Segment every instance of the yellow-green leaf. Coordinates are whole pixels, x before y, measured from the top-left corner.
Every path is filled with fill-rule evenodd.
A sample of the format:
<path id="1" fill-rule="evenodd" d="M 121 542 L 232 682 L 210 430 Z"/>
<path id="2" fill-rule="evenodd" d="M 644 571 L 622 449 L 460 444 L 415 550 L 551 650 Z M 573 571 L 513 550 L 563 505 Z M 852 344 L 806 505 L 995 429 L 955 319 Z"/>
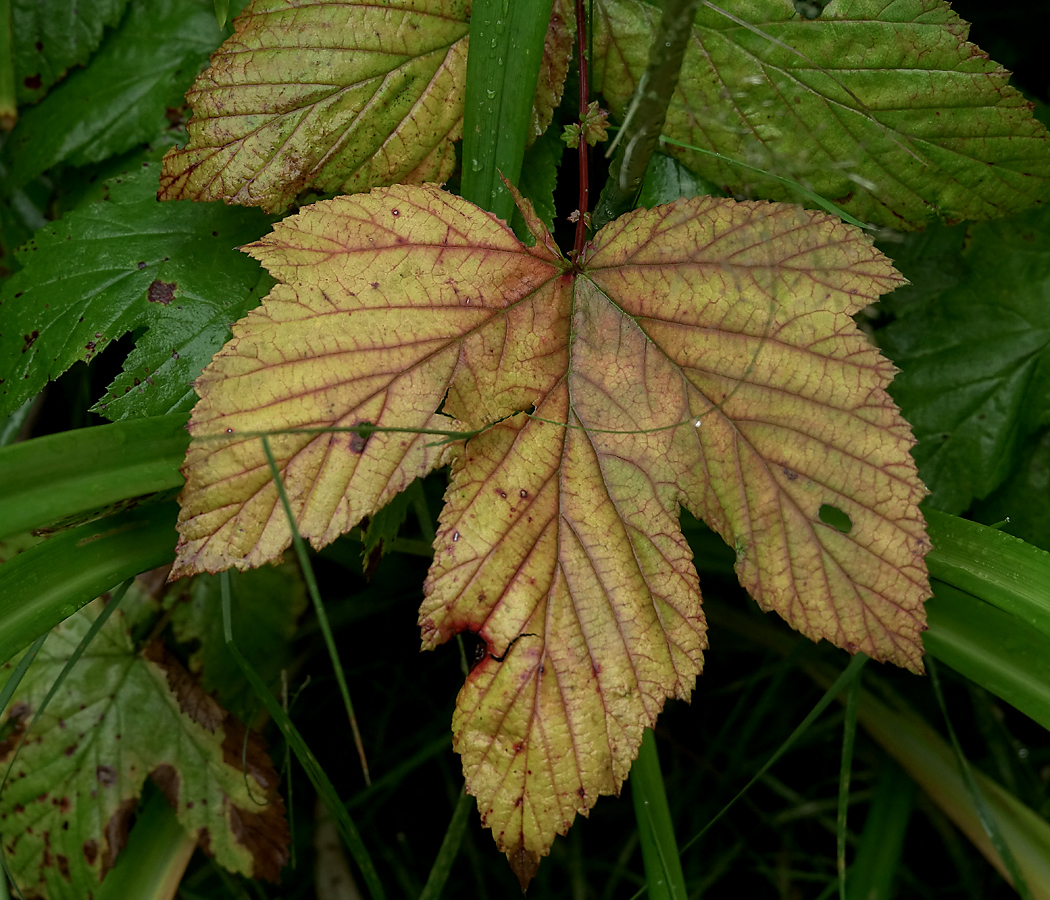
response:
<path id="1" fill-rule="evenodd" d="M 160 199 L 226 200 L 275 212 L 288 208 L 302 189 L 351 192 L 394 182 L 442 181 L 451 174 L 455 161 L 452 141 L 461 136 L 469 6 L 468 0 L 396 0 L 380 4 L 356 0 L 305 1 L 255 0 L 234 22 L 235 34 L 223 44 L 187 95 L 193 113 L 186 147 L 170 151 L 165 158 Z"/>
<path id="2" fill-rule="evenodd" d="M 476 632 L 488 650 L 461 691 L 452 728 L 469 787 L 500 848 L 526 876 L 576 815 L 621 786 L 642 738 L 669 696 L 689 697 L 707 641 L 696 572 L 677 520 L 682 505 L 703 519 L 736 549 L 738 575 L 757 602 L 811 637 L 920 671 L 928 542 L 917 504 L 925 493 L 909 454 L 911 433 L 885 390 L 894 372 L 849 317 L 903 281 L 862 232 L 831 217 L 790 206 L 700 197 L 630 214 L 603 228 L 575 266 L 562 257 L 529 207 L 522 209 L 536 245 L 524 247 L 500 220 L 437 188 L 401 186 L 315 204 L 248 249 L 281 282 L 201 376 L 187 463 L 176 574 L 255 565 L 277 558 L 291 538 L 256 432 L 372 425 L 406 431 L 285 433 L 271 439 L 299 530 L 319 548 L 373 512 L 418 476 L 451 458 L 453 470 L 419 618 L 424 647 L 434 647 L 461 630 Z M 454 446 L 412 429 L 475 432 Z"/>

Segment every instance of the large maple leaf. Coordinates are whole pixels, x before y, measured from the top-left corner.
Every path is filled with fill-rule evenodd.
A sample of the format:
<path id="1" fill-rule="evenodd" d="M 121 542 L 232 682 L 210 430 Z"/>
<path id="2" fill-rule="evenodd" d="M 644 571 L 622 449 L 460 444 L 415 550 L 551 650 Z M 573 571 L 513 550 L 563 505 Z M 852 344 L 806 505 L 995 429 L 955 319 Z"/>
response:
<path id="1" fill-rule="evenodd" d="M 736 549 L 738 577 L 758 603 L 809 636 L 921 671 L 926 536 L 917 503 L 925 494 L 908 451 L 914 439 L 885 389 L 895 370 L 856 328 L 849 315 L 903 281 L 862 232 L 826 215 L 791 206 L 700 197 L 626 215 L 600 231 L 575 262 L 565 260 L 526 204 L 522 209 L 537 242 L 524 247 L 501 220 L 433 186 L 399 186 L 315 204 L 248 248 L 280 282 L 263 304 L 234 327 L 234 338 L 200 377 L 186 465 L 176 574 L 255 566 L 280 556 L 291 534 L 257 436 L 245 432 L 373 426 L 394 431 L 279 433 L 270 438 L 299 530 L 318 547 L 336 538 L 428 470 L 451 459 L 452 475 L 419 619 L 425 649 L 467 629 L 483 638 L 489 654 L 469 673 L 452 725 L 471 794 L 518 873 L 528 875 L 559 833 L 602 794 L 618 792 L 642 737 L 668 696 L 689 697 L 707 641 L 697 576 L 677 519 L 680 505 L 704 520 Z M 441 445 L 419 429 L 475 431 L 464 443 Z"/>

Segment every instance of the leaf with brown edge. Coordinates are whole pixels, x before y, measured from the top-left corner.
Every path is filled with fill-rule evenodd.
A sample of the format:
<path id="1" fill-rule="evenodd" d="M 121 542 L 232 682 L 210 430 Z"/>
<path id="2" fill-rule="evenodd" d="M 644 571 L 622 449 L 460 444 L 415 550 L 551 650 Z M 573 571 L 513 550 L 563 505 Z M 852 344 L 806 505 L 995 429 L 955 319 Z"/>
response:
<path id="1" fill-rule="evenodd" d="M 565 81 L 573 53 L 576 24 L 573 0 L 553 0 L 550 22 L 545 40 L 526 143 L 530 145 L 545 132 L 552 120 L 554 111 L 561 102 Z"/>
<path id="2" fill-rule="evenodd" d="M 573 267 L 526 203 L 521 210 L 536 244 L 526 248 L 496 218 L 433 186 L 400 186 L 314 204 L 247 249 L 281 282 L 200 377 L 185 471 L 176 573 L 253 566 L 275 559 L 291 541 L 257 432 L 309 429 L 270 437 L 299 531 L 319 548 L 373 513 L 414 478 L 451 459 L 453 469 L 419 618 L 425 649 L 467 629 L 478 634 L 488 652 L 466 679 L 453 720 L 454 743 L 485 823 L 524 881 L 577 813 L 586 813 L 601 794 L 618 793 L 642 738 L 669 696 L 689 698 L 707 641 L 697 576 L 677 519 L 683 505 L 737 549 L 737 573 L 756 601 L 811 637 L 920 671 L 928 542 L 917 504 L 925 493 L 909 454 L 913 437 L 885 390 L 894 370 L 855 326 L 851 315 L 903 281 L 862 232 L 831 217 L 791 206 L 700 197 L 629 214 L 599 232 Z M 385 427 L 355 449 L 353 432 L 325 430 L 365 422 Z M 470 432 L 455 448 L 422 430 Z"/>
<path id="3" fill-rule="evenodd" d="M 93 894 L 122 848 L 147 774 L 152 777 L 171 803 L 182 826 L 224 867 L 247 876 L 276 880 L 288 856 L 289 832 L 277 787 L 278 777 L 259 737 L 244 730 L 158 642 L 136 655 L 122 610 L 117 610 L 96 636 L 31 731 L 28 740 L 14 756 L 21 735 L 101 607 L 97 601 L 53 629 L 15 693 L 6 718 L 15 739 L 0 744 L 0 768 L 15 762 L 0 800 L 5 856 L 22 894 L 53 900 L 79 900 Z M 18 660 L 11 660 L 0 671 L 0 683 L 10 677 Z"/>

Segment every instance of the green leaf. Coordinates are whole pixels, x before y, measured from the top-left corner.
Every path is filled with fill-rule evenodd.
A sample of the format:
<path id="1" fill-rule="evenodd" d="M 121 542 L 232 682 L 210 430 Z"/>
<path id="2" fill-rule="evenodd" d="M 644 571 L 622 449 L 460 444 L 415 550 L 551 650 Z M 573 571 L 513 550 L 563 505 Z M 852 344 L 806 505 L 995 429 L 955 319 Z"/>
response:
<path id="1" fill-rule="evenodd" d="M 921 300 L 909 299 L 903 316 L 878 334 L 882 347 L 902 370 L 889 390 L 913 427 L 918 443 L 913 452 L 921 476 L 932 492 L 927 504 L 950 513 L 960 513 L 998 486 L 1021 461 L 1026 437 L 1050 423 L 1050 307 L 1045 300 L 1050 287 L 1050 210 L 1038 210 L 1007 219 L 969 226 L 959 253 L 935 256 L 931 273 L 920 262 L 917 275 L 933 287 Z M 903 258 L 894 261 L 905 276 L 911 278 L 913 266 Z M 937 281 L 949 285 L 938 294 Z M 958 232 L 944 240 L 960 241 Z"/>
<path id="2" fill-rule="evenodd" d="M 652 156 L 643 181 L 638 205 L 648 209 L 682 198 L 690 198 L 701 195 L 723 196 L 723 192 L 711 183 L 693 173 L 678 160 L 659 152 L 654 152 Z"/>
<path id="3" fill-rule="evenodd" d="M 1050 429 L 1037 438 L 1027 441 L 1020 461 L 1013 469 L 1004 483 L 985 499 L 976 503 L 973 508 L 974 518 L 986 524 L 1005 522 L 1000 529 L 1050 552 Z"/>
<path id="4" fill-rule="evenodd" d="M 22 681 L 6 716 L 9 738 L 2 746 L 2 762 L 15 760 L 0 806 L 5 822 L 5 850 L 11 872 L 24 893 L 55 899 L 81 900 L 92 892 L 116 859 L 147 775 L 151 776 L 168 798 L 184 830 L 207 837 L 206 847 L 225 868 L 253 877 L 277 878 L 287 857 L 288 829 L 273 767 L 258 736 L 247 736 L 247 766 L 241 765 L 246 730 L 196 683 L 158 642 L 137 654 L 119 610 L 102 628 L 42 714 L 16 758 L 13 749 L 64 664 L 102 608 L 95 604 L 55 628 Z M 9 662 L 0 673 L 2 679 L 14 668 Z"/>
<path id="5" fill-rule="evenodd" d="M 112 420 L 189 410 L 194 398 L 190 383 L 229 336 L 229 324 L 255 306 L 268 282 L 257 264 L 234 248 L 266 231 L 267 220 L 257 211 L 187 203 L 161 205 L 155 198 L 157 165 L 149 165 L 127 178 L 111 181 L 109 200 L 73 212 L 42 230 L 20 252 L 25 266 L 0 289 L 0 414 L 8 413 L 76 362 L 92 360 L 106 345 L 132 329 L 146 326 L 150 329 L 96 408 Z"/>
<path id="6" fill-rule="evenodd" d="M 104 28 L 117 25 L 129 0 L 11 0 L 11 15 L 15 40 L 13 46 L 17 96 L 19 104 L 39 102 L 51 86 L 65 76 L 68 69 L 86 62 L 102 41 Z"/>
<path id="7" fill-rule="evenodd" d="M 288 207 L 302 189 L 351 192 L 394 182 L 444 181 L 456 165 L 451 141 L 461 136 L 468 19 L 465 0 L 434 0 L 373 4 L 358 0 L 291 6 L 283 0 L 255 0 L 234 23 L 236 34 L 223 45 L 187 96 L 193 110 L 188 145 L 167 155 L 161 188 L 164 199 L 227 200 L 276 212 Z"/>
<path id="8" fill-rule="evenodd" d="M 12 182 L 17 186 L 58 163 L 84 166 L 158 137 L 168 126 L 164 109 L 183 105 L 183 93 L 221 38 L 210 0 L 133 0 L 119 28 L 108 37 L 87 68 L 73 73 L 39 105 L 26 111 L 4 147 L 4 158 L 10 165 Z"/>
<path id="9" fill-rule="evenodd" d="M 561 161 L 565 146 L 561 140 L 556 127 L 550 127 L 525 151 L 518 188 L 523 197 L 530 201 L 535 212 L 548 230 L 553 232 L 556 213 L 554 195 L 557 184 L 558 167 Z M 519 210 L 515 208 L 512 223 L 516 236 L 527 243 L 534 241 Z"/>
<path id="10" fill-rule="evenodd" d="M 1030 104 L 1008 84 L 1009 74 L 966 40 L 968 27 L 943 0 L 893 0 L 887 3 L 847 0 L 831 3 L 817 21 L 798 16 L 790 3 L 755 3 L 751 0 L 725 0 L 726 15 L 710 2 L 701 8 L 663 131 L 668 137 L 730 156 L 802 182 L 859 218 L 911 230 L 933 217 L 985 219 L 1024 209 L 1050 196 L 1050 159 L 1045 128 L 1033 118 Z M 602 92 L 621 119 L 644 69 L 660 10 L 638 0 L 599 0 L 595 5 L 595 87 Z M 702 176 L 734 193 L 745 192 L 776 199 L 795 199 L 783 185 L 762 177 L 745 178 L 740 169 L 678 147 L 670 151 Z"/>
<path id="11" fill-rule="evenodd" d="M 392 542 L 397 538 L 400 529 L 406 518 L 411 502 L 411 494 L 407 490 L 399 493 L 387 504 L 370 517 L 362 530 L 362 544 L 363 571 L 370 578 L 377 567 L 382 556 L 390 550 Z"/>
<path id="12" fill-rule="evenodd" d="M 233 574 L 231 603 L 238 622 L 238 644 L 242 652 L 271 688 L 278 683 L 281 669 L 289 667 L 292 661 L 289 643 L 295 633 L 298 620 L 306 608 L 306 595 L 302 580 L 294 564 L 283 565 Z M 199 648 L 189 656 L 188 665 L 191 672 L 200 674 L 203 687 L 236 716 L 250 722 L 258 709 L 257 697 L 224 642 L 219 577 L 200 576 L 188 582 L 175 582 L 166 602 L 173 603 L 172 627 L 175 637 L 181 643 L 198 642 Z"/>

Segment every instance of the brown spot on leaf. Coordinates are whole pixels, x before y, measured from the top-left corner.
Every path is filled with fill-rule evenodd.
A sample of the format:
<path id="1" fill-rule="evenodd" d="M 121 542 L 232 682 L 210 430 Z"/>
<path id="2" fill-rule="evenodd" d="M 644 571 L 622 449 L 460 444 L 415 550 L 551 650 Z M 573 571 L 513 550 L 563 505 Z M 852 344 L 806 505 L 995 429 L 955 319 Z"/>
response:
<path id="1" fill-rule="evenodd" d="M 39 332 L 37 330 L 33 330 L 30 334 L 23 335 L 24 344 L 21 352 L 24 353 L 30 349 L 39 336 Z"/>
<path id="2" fill-rule="evenodd" d="M 143 652 L 144 658 L 154 663 L 165 672 L 169 688 L 176 697 L 181 711 L 198 724 L 212 732 L 221 724 L 226 716 L 226 712 L 203 688 L 199 683 L 165 647 L 159 640 L 150 644 Z"/>
<path id="3" fill-rule="evenodd" d="M 173 298 L 177 284 L 163 282 L 159 280 L 154 280 L 149 287 L 147 293 L 147 300 L 152 303 L 159 303 L 165 306 L 169 305 Z"/>
<path id="4" fill-rule="evenodd" d="M 33 74 L 35 75 L 28 76 L 24 78 L 24 86 L 30 90 L 39 90 L 42 85 L 42 79 L 40 74 Z"/>
<path id="5" fill-rule="evenodd" d="M 113 866 L 120 851 L 126 844 L 131 819 L 137 804 L 136 798 L 129 798 L 122 803 L 113 814 L 105 826 L 103 832 L 106 844 L 102 857 L 101 873 L 104 875 Z"/>
<path id="6" fill-rule="evenodd" d="M 6 724 L 11 730 L 0 744 L 0 760 L 4 759 L 14 750 L 25 731 L 27 722 L 31 712 L 29 705 L 20 701 L 11 707 Z"/>
<path id="7" fill-rule="evenodd" d="M 93 866 L 98 856 L 98 845 L 96 841 L 92 839 L 83 842 L 82 849 L 85 860 L 89 866 Z"/>
<path id="8" fill-rule="evenodd" d="M 787 467 L 783 467 L 783 472 L 786 477 L 789 481 L 795 481 L 799 477 L 797 473 Z"/>
<path id="9" fill-rule="evenodd" d="M 110 787 L 116 784 L 118 779 L 118 772 L 114 767 L 107 765 L 100 765 L 96 767 L 96 777 L 100 785 L 104 787 Z"/>
<path id="10" fill-rule="evenodd" d="M 371 432 L 364 433 L 350 432 L 350 436 L 348 448 L 352 453 L 359 455 L 363 452 L 371 436 Z M 360 420 L 353 423 L 352 427 L 367 426 L 373 425 L 373 423 L 365 420 Z"/>
<path id="11" fill-rule="evenodd" d="M 231 804 L 229 811 L 229 819 L 231 830 L 236 840 L 251 853 L 253 860 L 252 877 L 261 878 L 275 883 L 279 882 L 281 870 L 288 861 L 288 848 L 290 841 L 290 833 L 284 814 L 284 803 L 275 795 L 269 806 L 263 807 L 261 813 L 249 812 Z"/>
<path id="12" fill-rule="evenodd" d="M 66 882 L 71 882 L 71 877 L 68 857 L 61 854 L 56 854 L 56 860 L 58 869 L 61 876 Z"/>
<path id="13" fill-rule="evenodd" d="M 164 794 L 170 805 L 173 809 L 178 810 L 178 801 L 180 789 L 180 778 L 176 769 L 171 764 L 161 764 L 150 772 L 150 776 L 154 782 Z"/>
<path id="14" fill-rule="evenodd" d="M 261 736 L 253 731 L 248 733 L 247 747 L 245 752 L 245 726 L 231 714 L 226 713 L 223 723 L 224 737 L 222 745 L 223 760 L 226 764 L 239 770 L 243 767 L 264 791 L 275 796 L 278 777 Z"/>

